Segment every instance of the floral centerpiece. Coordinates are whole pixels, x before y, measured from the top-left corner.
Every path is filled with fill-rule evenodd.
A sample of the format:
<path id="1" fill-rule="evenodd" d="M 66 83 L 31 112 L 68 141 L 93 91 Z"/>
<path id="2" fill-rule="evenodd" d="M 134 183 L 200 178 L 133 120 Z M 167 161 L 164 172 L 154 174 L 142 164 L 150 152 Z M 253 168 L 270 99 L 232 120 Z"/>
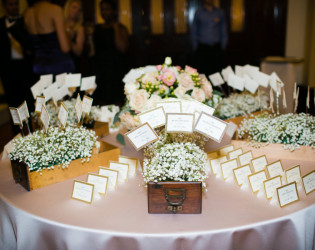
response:
<path id="1" fill-rule="evenodd" d="M 119 118 L 123 126 L 129 129 L 131 129 L 139 125 L 139 121 L 136 115 L 138 113 L 153 107 L 157 101 L 168 98 L 193 99 L 215 108 L 221 99 L 220 95 L 218 93 L 214 94 L 210 83 L 207 79 L 205 75 L 199 74 L 196 69 L 187 66 L 183 69 L 178 66 L 172 66 L 172 61 L 170 57 L 167 57 L 163 65 L 149 66 L 130 70 L 123 80 L 125 84 L 124 90 L 127 98 L 127 102 L 122 109 L 117 115 L 117 119 Z"/>
<path id="2" fill-rule="evenodd" d="M 300 148 L 300 145 L 311 146 L 314 150 L 315 146 L 315 117 L 308 114 L 300 113 L 302 114 L 287 114 L 279 115 L 263 113 L 263 114 L 256 116 L 256 117 L 243 120 L 239 130 L 238 129 L 239 138 L 246 138 L 255 144 L 262 142 L 267 143 L 278 143 L 283 144 L 284 148 L 292 151 L 296 149 Z"/>
<path id="3" fill-rule="evenodd" d="M 253 112 L 261 110 L 266 110 L 268 107 L 268 99 L 267 95 L 263 92 L 260 91 L 256 94 L 252 94 L 248 92 L 236 93 L 232 94 L 226 98 L 223 98 L 216 108 L 215 115 L 222 119 L 228 119 L 233 118 L 239 116 L 244 116 Z"/>

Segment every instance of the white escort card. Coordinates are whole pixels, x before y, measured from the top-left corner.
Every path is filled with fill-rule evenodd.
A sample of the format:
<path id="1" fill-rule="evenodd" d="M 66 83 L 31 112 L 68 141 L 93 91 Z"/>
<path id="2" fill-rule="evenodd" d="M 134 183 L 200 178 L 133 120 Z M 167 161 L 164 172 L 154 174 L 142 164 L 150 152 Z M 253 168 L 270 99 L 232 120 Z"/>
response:
<path id="1" fill-rule="evenodd" d="M 263 170 L 256 173 L 249 175 L 248 178 L 251 188 L 253 193 L 257 193 L 261 188 L 262 184 L 263 186 L 263 181 L 265 181 L 267 179 L 266 174 L 264 170 Z"/>
<path id="2" fill-rule="evenodd" d="M 306 195 L 310 194 L 311 192 L 315 191 L 315 170 L 307 174 L 302 177 L 303 184 Z"/>
<path id="3" fill-rule="evenodd" d="M 296 182 L 294 182 L 277 188 L 278 202 L 279 200 L 280 207 L 284 207 L 285 206 L 293 203 L 299 200 L 299 196 L 298 195 Z"/>
<path id="4" fill-rule="evenodd" d="M 228 144 L 230 145 L 227 145 L 218 149 L 219 153 L 219 154 L 223 156 L 223 155 L 227 155 L 227 153 L 233 150 L 234 150 L 234 145 L 232 144 Z"/>
<path id="5" fill-rule="evenodd" d="M 40 77 L 40 81 L 44 82 L 43 83 L 44 88 L 46 88 L 52 84 L 53 82 L 53 74 L 47 74 L 45 75 L 41 75 Z"/>
<path id="6" fill-rule="evenodd" d="M 141 124 L 147 123 L 154 129 L 159 127 L 165 125 L 166 118 L 165 117 L 165 113 L 163 107 L 158 107 L 156 108 L 142 112 L 139 114 L 138 114 Z"/>
<path id="7" fill-rule="evenodd" d="M 55 91 L 52 96 L 53 101 L 57 107 L 57 102 L 63 98 L 64 97 L 68 95 L 69 96 L 71 95 L 69 91 L 67 86 L 65 85 L 63 85 Z"/>
<path id="8" fill-rule="evenodd" d="M 46 101 L 49 101 L 53 96 L 53 95 L 57 90 L 59 86 L 57 85 L 59 84 L 54 83 L 52 84 L 43 90 L 43 94 L 45 97 Z"/>
<path id="9" fill-rule="evenodd" d="M 265 193 L 266 197 L 268 200 L 271 199 L 276 191 L 277 188 L 282 186 L 281 177 L 282 176 L 275 176 L 275 177 L 268 179 L 263 182 L 264 186 Z"/>
<path id="10" fill-rule="evenodd" d="M 229 66 L 227 67 L 221 71 L 223 77 L 226 83 L 227 82 L 228 82 L 229 75 L 234 74 L 234 72 L 231 66 Z"/>
<path id="11" fill-rule="evenodd" d="M 119 175 L 119 171 L 111 169 L 104 167 L 99 167 L 99 175 L 105 176 L 108 177 L 108 188 L 112 190 L 116 189 L 118 181 Z"/>
<path id="12" fill-rule="evenodd" d="M 252 165 L 255 172 L 258 172 L 264 169 L 268 163 L 267 162 L 266 156 L 264 154 L 263 156 L 257 157 L 251 160 Z"/>
<path id="13" fill-rule="evenodd" d="M 68 110 L 67 109 L 63 103 L 61 103 L 58 114 L 58 119 L 61 125 L 64 127 L 66 126 L 68 114 Z"/>
<path id="14" fill-rule="evenodd" d="M 96 88 L 96 84 L 95 82 L 96 76 L 90 76 L 88 77 L 83 77 L 81 81 L 81 85 L 80 90 L 81 91 L 91 90 Z"/>
<path id="15" fill-rule="evenodd" d="M 248 181 L 248 176 L 252 174 L 249 164 L 233 169 L 233 172 L 236 180 L 239 186 L 241 186 L 247 183 Z"/>
<path id="16" fill-rule="evenodd" d="M 244 87 L 245 83 L 244 79 L 238 76 L 231 74 L 230 73 L 228 80 L 228 85 L 234 88 L 235 89 L 242 91 L 244 90 Z"/>
<path id="17" fill-rule="evenodd" d="M 242 78 L 244 75 L 244 67 L 239 65 L 235 65 L 235 75 Z"/>
<path id="18" fill-rule="evenodd" d="M 41 109 L 40 119 L 44 127 L 44 128 L 46 132 L 49 126 L 49 123 L 50 117 L 48 112 L 45 106 L 46 105 L 42 105 L 42 111 Z"/>
<path id="19" fill-rule="evenodd" d="M 182 100 L 181 103 L 182 113 L 188 113 L 193 114 L 195 111 L 194 107 L 194 103 L 195 102 L 191 101 Z"/>
<path id="20" fill-rule="evenodd" d="M 209 106 L 202 103 L 196 101 L 192 101 L 192 105 L 193 105 L 194 112 L 199 112 L 199 113 L 203 112 L 209 115 L 213 115 L 213 114 L 215 110 L 214 108 L 210 107 Z"/>
<path id="21" fill-rule="evenodd" d="M 165 114 L 170 113 L 181 113 L 181 102 L 179 101 L 170 101 L 168 102 L 156 102 L 156 107 L 163 107 Z"/>
<path id="22" fill-rule="evenodd" d="M 36 113 L 40 113 L 42 108 L 42 105 L 45 104 L 45 96 L 37 96 L 36 98 L 35 107 L 35 111 Z"/>
<path id="23" fill-rule="evenodd" d="M 82 102 L 82 113 L 89 114 L 92 106 L 93 100 L 94 99 L 85 95 L 84 96 Z"/>
<path id="24" fill-rule="evenodd" d="M 237 125 L 235 123 L 231 122 L 229 122 L 228 125 L 226 132 L 225 132 L 228 137 L 232 138 L 234 134 L 237 129 Z"/>
<path id="25" fill-rule="evenodd" d="M 242 154 L 239 155 L 238 158 L 240 166 L 242 166 L 250 163 L 250 162 L 253 158 L 252 151 L 247 151 L 249 152 L 246 152 Z"/>
<path id="26" fill-rule="evenodd" d="M 82 114 L 82 104 L 81 99 L 79 94 L 78 94 L 76 99 L 75 106 L 75 110 L 78 121 L 78 123 L 80 122 Z"/>
<path id="27" fill-rule="evenodd" d="M 300 165 L 296 165 L 298 166 L 295 166 L 289 169 L 285 170 L 285 172 L 287 183 L 296 182 L 298 182 L 301 178 Z"/>
<path id="28" fill-rule="evenodd" d="M 248 64 L 247 64 L 243 66 L 243 70 L 244 76 L 247 75 L 252 78 L 253 78 L 253 74 L 256 72 L 259 72 L 259 67 L 250 65 Z"/>
<path id="29" fill-rule="evenodd" d="M 87 179 L 87 183 L 93 184 L 94 186 L 94 191 L 95 191 L 101 194 L 105 195 L 107 190 L 108 178 L 107 176 L 104 176 L 91 173 L 88 173 Z"/>
<path id="30" fill-rule="evenodd" d="M 61 73 L 63 74 L 59 74 L 55 76 L 56 80 L 56 82 L 57 82 L 59 86 L 61 86 L 65 85 L 65 81 L 67 73 Z"/>
<path id="31" fill-rule="evenodd" d="M 253 94 L 256 92 L 259 86 L 259 84 L 255 81 L 251 79 L 248 75 L 245 75 L 244 78 L 245 83 L 244 88 Z"/>
<path id="32" fill-rule="evenodd" d="M 227 128 L 227 123 L 215 117 L 202 112 L 195 126 L 194 131 L 196 131 L 205 136 L 210 138 L 219 143 L 220 143 L 224 135 Z"/>
<path id="33" fill-rule="evenodd" d="M 239 149 L 235 149 L 229 152 L 228 153 L 227 155 L 229 160 L 237 158 L 239 158 L 237 157 L 243 153 L 242 148 L 237 148 Z"/>
<path id="34" fill-rule="evenodd" d="M 14 125 L 17 125 L 22 126 L 23 125 L 22 122 L 19 112 L 20 111 L 16 108 L 13 108 L 11 107 L 9 108 L 10 112 L 13 122 Z"/>
<path id="35" fill-rule="evenodd" d="M 224 80 L 219 72 L 209 75 L 209 78 L 211 82 L 213 85 L 214 86 L 219 86 L 223 84 L 224 84 L 225 81 Z"/>
<path id="36" fill-rule="evenodd" d="M 132 143 L 133 147 L 138 151 L 144 147 L 158 140 L 159 138 L 155 132 L 150 126 L 148 123 L 144 123 L 146 124 L 141 125 L 125 134 L 126 135 L 128 140 Z"/>
<path id="37" fill-rule="evenodd" d="M 26 101 L 24 101 L 18 108 L 21 120 L 24 121 L 26 121 L 29 117 L 29 113 Z"/>
<path id="38" fill-rule="evenodd" d="M 165 129 L 167 133 L 191 133 L 193 132 L 194 120 L 194 116 L 193 114 L 175 113 L 167 113 L 166 116 L 166 122 Z"/>
<path id="39" fill-rule="evenodd" d="M 78 200 L 83 201 L 90 204 L 92 203 L 94 189 L 94 185 L 89 183 L 83 182 L 76 180 L 74 180 L 73 188 L 71 198 Z"/>
<path id="40" fill-rule="evenodd" d="M 277 161 L 267 165 L 266 167 L 268 171 L 270 178 L 274 177 L 278 175 L 283 175 L 283 168 L 280 160 Z"/>
<path id="41" fill-rule="evenodd" d="M 129 164 L 122 163 L 118 162 L 110 161 L 109 164 L 109 168 L 115 170 L 119 171 L 119 178 L 120 182 L 126 182 L 128 178 L 129 168 Z"/>
<path id="42" fill-rule="evenodd" d="M 81 81 L 81 74 L 79 73 L 75 74 L 67 74 L 65 78 L 65 84 L 66 84 L 68 88 L 73 87 L 80 87 Z"/>
<path id="43" fill-rule="evenodd" d="M 255 72 L 254 72 L 252 76 L 254 81 L 256 81 L 259 85 L 264 87 L 267 88 L 269 83 L 270 77 L 270 76 L 262 72 L 258 71 L 257 71 Z"/>
<path id="44" fill-rule="evenodd" d="M 34 99 L 36 99 L 36 97 L 41 95 L 45 87 L 44 83 L 45 85 L 44 81 L 39 80 L 38 82 L 37 82 L 30 88 Z"/>
<path id="45" fill-rule="evenodd" d="M 222 157 L 214 159 L 211 159 L 209 160 L 211 169 L 212 169 L 212 173 L 215 175 L 216 175 L 221 172 L 221 164 L 222 162 L 226 162 L 228 160 L 226 156 L 222 156 Z"/>
<path id="46" fill-rule="evenodd" d="M 118 160 L 120 163 L 124 163 L 129 165 L 129 178 L 130 176 L 134 176 L 136 175 L 138 160 L 137 158 L 134 158 L 123 156 L 120 155 L 118 159 Z"/>
<path id="47" fill-rule="evenodd" d="M 227 161 L 220 164 L 221 165 L 221 169 L 222 175 L 225 181 L 228 178 L 233 176 L 233 169 L 237 168 L 238 167 L 236 158 L 231 160 Z"/>

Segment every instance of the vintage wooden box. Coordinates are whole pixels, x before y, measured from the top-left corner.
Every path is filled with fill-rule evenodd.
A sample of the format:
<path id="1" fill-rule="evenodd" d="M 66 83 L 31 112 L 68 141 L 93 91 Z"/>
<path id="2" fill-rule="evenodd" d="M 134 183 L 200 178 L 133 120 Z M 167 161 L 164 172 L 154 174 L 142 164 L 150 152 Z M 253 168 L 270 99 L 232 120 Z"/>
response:
<path id="1" fill-rule="evenodd" d="M 11 164 L 13 176 L 14 180 L 25 188 L 29 191 L 52 184 L 56 183 L 85 174 L 89 172 L 97 171 L 99 166 L 108 166 L 110 160 L 114 161 L 118 161 L 118 157 L 121 152 L 120 148 L 114 146 L 105 142 L 100 141 L 100 148 L 99 153 L 93 154 L 89 162 L 81 163 L 82 159 L 77 159 L 71 162 L 68 168 L 63 168 L 58 165 L 54 166 L 54 169 L 45 169 L 40 172 L 35 172 L 37 171 L 30 172 L 27 165 L 23 162 L 19 162 L 18 160 L 11 160 Z"/>
<path id="2" fill-rule="evenodd" d="M 202 211 L 202 182 L 150 182 L 148 184 L 148 212 L 155 214 L 200 214 Z"/>

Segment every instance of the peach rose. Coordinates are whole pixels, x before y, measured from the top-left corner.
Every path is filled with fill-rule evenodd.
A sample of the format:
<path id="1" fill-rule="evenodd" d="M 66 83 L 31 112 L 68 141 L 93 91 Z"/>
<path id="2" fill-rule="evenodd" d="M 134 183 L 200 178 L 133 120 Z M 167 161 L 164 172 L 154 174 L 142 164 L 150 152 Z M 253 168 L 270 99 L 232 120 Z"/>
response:
<path id="1" fill-rule="evenodd" d="M 148 101 L 146 107 L 146 109 L 151 109 L 155 107 L 156 106 L 156 102 L 161 101 L 162 99 L 160 96 L 156 95 L 151 95 L 151 96 Z"/>
<path id="2" fill-rule="evenodd" d="M 205 75 L 200 75 L 201 83 L 201 87 L 205 94 L 206 98 L 211 99 L 213 90 L 211 84 L 207 79 Z"/>
<path id="3" fill-rule="evenodd" d="M 127 111 L 127 112 L 122 113 L 119 117 L 121 122 L 123 126 L 129 130 L 133 129 L 134 128 L 138 125 L 136 121 L 132 115 Z"/>
<path id="4" fill-rule="evenodd" d="M 168 87 L 165 85 L 160 85 L 159 88 L 160 93 L 164 94 L 168 94 L 169 92 L 169 87 Z"/>
<path id="5" fill-rule="evenodd" d="M 187 90 L 185 91 L 190 90 L 194 88 L 194 82 L 191 77 L 188 73 L 183 73 L 181 74 L 180 74 L 178 78 L 179 86 L 184 88 Z"/>
<path id="6" fill-rule="evenodd" d="M 175 89 L 174 94 L 179 98 L 183 98 L 185 96 L 186 90 L 186 89 L 180 86 L 179 87 Z"/>
<path id="7" fill-rule="evenodd" d="M 136 111 L 142 112 L 144 109 L 147 103 L 149 96 L 149 94 L 143 89 L 136 91 L 129 96 L 129 104 L 131 108 L 132 109 Z"/>
<path id="8" fill-rule="evenodd" d="M 185 68 L 185 72 L 191 74 L 198 73 L 197 70 L 197 69 L 191 67 L 186 65 Z"/>
<path id="9" fill-rule="evenodd" d="M 205 94 L 203 90 L 199 88 L 193 88 L 193 90 L 191 94 L 191 97 L 196 100 L 200 102 L 206 101 L 205 100 Z"/>
<path id="10" fill-rule="evenodd" d="M 129 81 L 131 82 L 127 82 L 124 87 L 124 91 L 126 95 L 129 95 L 136 91 L 139 87 L 139 83 L 136 81 Z"/>
<path id="11" fill-rule="evenodd" d="M 141 81 L 146 84 L 150 82 L 153 84 L 157 84 L 158 83 L 157 79 L 158 75 L 158 72 L 148 72 L 150 73 L 146 73 L 142 78 Z"/>

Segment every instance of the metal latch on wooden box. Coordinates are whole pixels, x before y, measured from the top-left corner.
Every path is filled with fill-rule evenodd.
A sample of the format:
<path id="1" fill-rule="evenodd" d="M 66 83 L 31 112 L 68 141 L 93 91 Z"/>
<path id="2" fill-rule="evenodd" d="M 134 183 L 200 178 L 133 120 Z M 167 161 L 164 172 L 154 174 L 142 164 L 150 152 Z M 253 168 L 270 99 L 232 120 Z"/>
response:
<path id="1" fill-rule="evenodd" d="M 181 189 L 172 188 L 168 189 L 165 189 L 164 192 L 165 198 L 167 202 L 168 206 L 168 210 L 173 212 L 174 213 L 175 213 L 182 210 L 182 205 L 186 197 L 186 191 L 185 189 Z"/>

